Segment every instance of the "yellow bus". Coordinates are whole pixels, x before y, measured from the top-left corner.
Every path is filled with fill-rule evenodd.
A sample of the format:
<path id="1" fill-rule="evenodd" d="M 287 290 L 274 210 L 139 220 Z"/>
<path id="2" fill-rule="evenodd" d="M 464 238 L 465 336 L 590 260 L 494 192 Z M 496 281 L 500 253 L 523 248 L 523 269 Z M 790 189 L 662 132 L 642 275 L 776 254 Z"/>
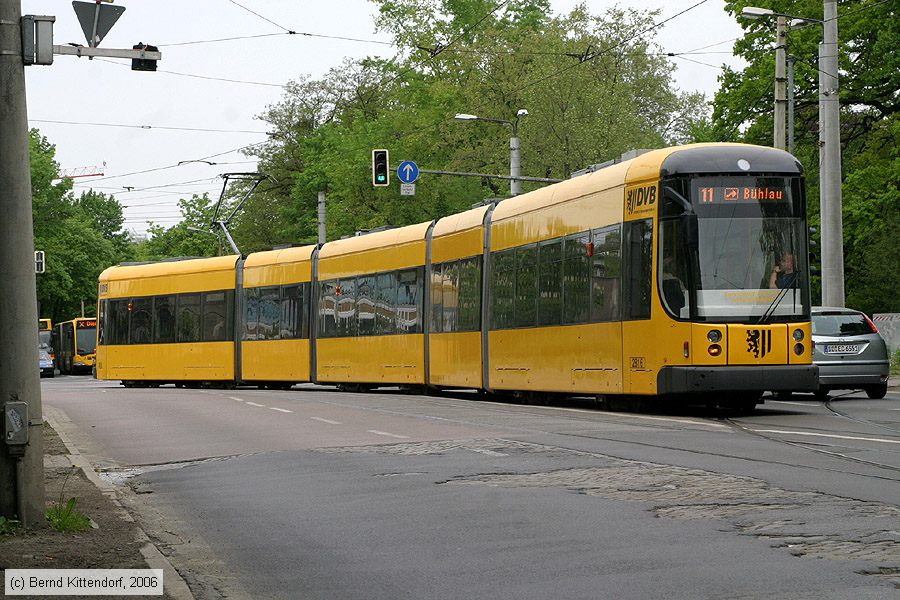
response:
<path id="1" fill-rule="evenodd" d="M 80 317 L 56 325 L 54 346 L 56 366 L 62 374 L 91 373 L 95 363 L 97 334 L 97 318 L 90 318 Z"/>
<path id="2" fill-rule="evenodd" d="M 52 348 L 52 337 L 53 331 L 52 320 L 48 318 L 40 318 L 38 326 L 39 340 L 39 346 L 41 347 Z"/>
<path id="3" fill-rule="evenodd" d="M 397 385 L 479 389 L 491 392 L 684 399 L 747 409 L 757 404 L 763 391 L 815 391 L 818 371 L 812 366 L 805 187 L 802 168 L 790 154 L 771 148 L 738 144 L 696 144 L 650 151 L 536 191 L 433 221 L 310 246 L 231 257 L 110 268 L 100 276 L 101 334 L 98 377 L 134 384 L 187 381 L 284 386 L 304 380 L 355 389 Z M 231 293 L 237 304 L 226 341 L 189 335 L 178 348 L 154 349 L 152 344 L 122 333 L 110 338 L 106 327 L 132 332 L 138 301 L 155 303 L 158 295 L 198 294 L 211 291 Z M 204 373 L 199 363 L 218 367 Z"/>

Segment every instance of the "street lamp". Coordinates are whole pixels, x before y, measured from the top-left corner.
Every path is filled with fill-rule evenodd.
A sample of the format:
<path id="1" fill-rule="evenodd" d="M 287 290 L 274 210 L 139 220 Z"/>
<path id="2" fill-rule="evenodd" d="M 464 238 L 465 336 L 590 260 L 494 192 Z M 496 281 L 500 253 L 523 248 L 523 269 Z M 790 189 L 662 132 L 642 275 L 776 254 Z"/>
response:
<path id="1" fill-rule="evenodd" d="M 515 196 L 521 193 L 521 168 L 520 141 L 518 137 L 518 124 L 520 120 L 528 115 L 527 109 L 521 109 L 517 111 L 515 120 L 510 120 L 482 117 L 476 115 L 461 113 L 455 114 L 454 119 L 458 121 L 483 121 L 503 124 L 510 126 L 512 131 L 510 141 L 510 195 Z"/>
<path id="2" fill-rule="evenodd" d="M 839 100 L 837 8 L 836 0 L 824 0 L 823 20 L 795 16 L 756 7 L 747 7 L 742 10 L 742 16 L 749 18 L 775 16 L 779 18 L 779 26 L 784 27 L 783 19 L 792 19 L 791 26 L 818 22 L 823 28 L 823 40 L 819 47 L 819 112 L 820 210 L 822 249 L 822 305 L 840 307 L 845 305 L 842 224 L 841 159 Z M 778 85 L 776 80 L 776 105 Z"/>

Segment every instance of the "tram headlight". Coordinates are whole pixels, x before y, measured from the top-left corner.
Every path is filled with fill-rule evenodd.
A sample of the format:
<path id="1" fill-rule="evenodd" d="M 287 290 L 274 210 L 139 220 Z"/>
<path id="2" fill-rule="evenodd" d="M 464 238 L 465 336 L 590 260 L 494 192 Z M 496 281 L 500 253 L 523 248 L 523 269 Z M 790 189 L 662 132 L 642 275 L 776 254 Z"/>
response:
<path id="1" fill-rule="evenodd" d="M 795 343 L 793 350 L 795 354 L 795 355 L 799 356 L 803 355 L 805 351 L 805 346 L 801 343 L 797 343 L 796 345 Z"/>
<path id="2" fill-rule="evenodd" d="M 707 340 L 713 344 L 716 344 L 722 340 L 722 332 L 716 329 L 712 329 L 707 334 Z"/>
<path id="3" fill-rule="evenodd" d="M 795 329 L 793 332 L 793 339 L 797 342 L 802 342 L 805 336 L 803 330 L 799 329 Z"/>
<path id="4" fill-rule="evenodd" d="M 708 347 L 708 352 L 710 355 L 715 357 L 720 355 L 722 351 L 722 349 L 720 345 L 716 344 L 713 344 Z"/>

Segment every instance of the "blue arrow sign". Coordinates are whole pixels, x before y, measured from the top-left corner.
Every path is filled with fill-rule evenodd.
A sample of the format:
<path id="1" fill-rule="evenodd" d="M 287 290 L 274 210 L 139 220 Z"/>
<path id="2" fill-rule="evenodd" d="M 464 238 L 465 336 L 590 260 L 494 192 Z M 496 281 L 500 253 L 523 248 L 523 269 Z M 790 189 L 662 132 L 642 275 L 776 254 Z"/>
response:
<path id="1" fill-rule="evenodd" d="M 398 178 L 402 183 L 411 184 L 417 180 L 419 173 L 419 169 L 415 162 L 409 161 L 404 161 L 398 166 L 397 175 L 398 173 Z"/>

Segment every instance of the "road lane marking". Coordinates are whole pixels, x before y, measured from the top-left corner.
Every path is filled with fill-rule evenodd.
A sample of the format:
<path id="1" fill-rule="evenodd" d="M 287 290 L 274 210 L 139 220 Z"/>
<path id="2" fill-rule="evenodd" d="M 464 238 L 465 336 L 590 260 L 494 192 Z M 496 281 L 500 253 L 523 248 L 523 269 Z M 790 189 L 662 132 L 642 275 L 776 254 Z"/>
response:
<path id="1" fill-rule="evenodd" d="M 229 399 L 231 399 L 235 401 L 241 402 L 245 402 L 243 399 L 235 397 L 229 397 Z"/>
<path id="2" fill-rule="evenodd" d="M 758 433 L 772 433 L 788 435 L 810 436 L 837 439 L 883 443 L 894 444 L 900 444 L 900 440 L 894 440 L 882 438 L 875 438 L 855 436 L 850 436 L 807 432 L 784 430 L 760 430 L 752 429 L 751 431 Z"/>
<path id="3" fill-rule="evenodd" d="M 372 433 L 376 435 L 384 436 L 401 439 L 409 439 L 408 436 L 405 436 L 377 430 L 367 430 L 367 432 Z"/>
<path id="4" fill-rule="evenodd" d="M 247 401 L 246 404 L 250 406 L 259 407 L 265 407 L 265 405 Z"/>
<path id="5" fill-rule="evenodd" d="M 290 410 L 281 408 L 274 407 L 270 407 L 269 406 L 270 410 L 278 411 L 284 413 L 291 413 L 294 411 Z"/>
<path id="6" fill-rule="evenodd" d="M 342 423 L 340 422 L 327 419 L 318 417 L 310 417 L 310 419 L 329 424 L 336 425 L 341 425 Z"/>

